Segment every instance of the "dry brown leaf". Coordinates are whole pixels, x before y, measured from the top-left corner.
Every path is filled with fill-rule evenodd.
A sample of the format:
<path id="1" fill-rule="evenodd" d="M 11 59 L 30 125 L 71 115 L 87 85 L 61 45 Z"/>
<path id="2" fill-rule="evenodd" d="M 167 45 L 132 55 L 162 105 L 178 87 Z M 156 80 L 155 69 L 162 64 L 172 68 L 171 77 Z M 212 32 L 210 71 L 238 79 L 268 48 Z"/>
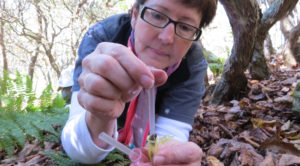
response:
<path id="1" fill-rule="evenodd" d="M 28 161 L 24 164 L 32 166 L 36 165 L 37 166 L 43 164 L 41 163 L 45 163 L 42 161 L 44 161 L 49 157 L 39 154 L 35 154 L 37 155 L 33 155 L 35 156 L 33 157 Z"/>
<path id="2" fill-rule="evenodd" d="M 216 144 L 212 144 L 207 152 L 208 155 L 212 156 L 219 157 L 222 152 L 224 149 L 223 147 L 219 146 Z"/>
<path id="3" fill-rule="evenodd" d="M 241 161 L 241 165 L 257 165 L 262 162 L 264 158 L 254 150 L 252 149 L 248 149 L 242 148 L 241 151 L 241 156 L 240 154 Z"/>
<path id="4" fill-rule="evenodd" d="M 238 106 L 234 106 L 236 107 L 232 107 L 231 110 L 230 108 L 228 112 L 230 113 L 234 113 L 233 114 L 242 112 L 241 108 Z"/>
<path id="5" fill-rule="evenodd" d="M 289 94 L 281 97 L 278 97 L 274 99 L 274 102 L 281 103 L 292 103 L 293 101 L 293 99 Z"/>
<path id="6" fill-rule="evenodd" d="M 288 87 L 283 87 L 281 91 L 285 92 L 289 92 L 290 90 L 290 88 Z"/>
<path id="7" fill-rule="evenodd" d="M 240 158 L 239 156 L 241 163 L 241 165 L 254 165 L 254 161 L 250 152 L 249 153 L 246 149 L 242 148 L 241 151 Z"/>
<path id="8" fill-rule="evenodd" d="M 231 163 L 230 162 L 230 166 L 240 166 L 241 165 L 238 158 L 239 158 L 238 154 L 236 152 L 235 155 Z"/>
<path id="9" fill-rule="evenodd" d="M 49 152 L 53 151 L 53 146 L 54 148 L 55 143 L 51 142 L 44 142 L 44 147 L 45 145 L 44 150 L 45 152 Z"/>
<path id="10" fill-rule="evenodd" d="M 207 158 L 206 159 L 209 165 L 210 166 L 223 166 L 225 165 L 216 158 L 217 157 L 211 156 L 207 156 Z"/>
<path id="11" fill-rule="evenodd" d="M 223 113 L 227 113 L 229 109 L 229 108 L 223 105 L 219 105 L 221 106 L 218 106 L 216 111 L 219 112 Z"/>
<path id="12" fill-rule="evenodd" d="M 236 115 L 231 113 L 228 113 L 224 115 L 224 120 L 227 122 L 231 120 L 235 119 Z"/>
<path id="13" fill-rule="evenodd" d="M 238 105 L 242 108 L 246 107 L 247 106 L 251 105 L 250 102 L 250 100 L 246 98 L 243 98 L 239 103 Z"/>
<path id="14" fill-rule="evenodd" d="M 285 131 L 289 130 L 292 124 L 291 123 L 289 119 L 288 121 L 281 126 L 281 131 Z"/>
<path id="15" fill-rule="evenodd" d="M 31 144 L 28 142 L 25 143 L 24 148 L 20 151 L 18 155 L 18 159 L 20 159 L 21 160 L 30 155 L 33 154 L 37 153 L 40 149 L 39 145 L 39 141 L 37 140 L 36 140 Z"/>
<path id="16" fill-rule="evenodd" d="M 277 120 L 267 121 L 263 120 L 259 118 L 252 118 L 251 121 L 253 124 L 254 128 L 261 127 L 274 127 L 283 125 L 281 123 L 276 121 Z"/>
<path id="17" fill-rule="evenodd" d="M 283 81 L 281 81 L 281 84 L 286 85 L 291 85 L 295 82 L 297 82 L 297 78 L 293 77 L 291 78 L 289 78 Z"/>
<path id="18" fill-rule="evenodd" d="M 300 150 L 297 149 L 294 145 L 295 144 L 283 142 L 281 139 L 275 136 L 271 138 L 262 143 L 260 148 L 263 149 L 270 151 L 274 153 L 278 153 L 291 154 L 295 155 L 300 156 Z"/>
<path id="19" fill-rule="evenodd" d="M 262 100 L 265 98 L 265 94 L 262 93 L 255 95 L 251 93 L 249 94 L 248 95 L 251 100 L 257 101 Z"/>
<path id="20" fill-rule="evenodd" d="M 258 165 L 261 166 L 276 166 L 275 162 L 276 164 L 276 162 L 273 157 L 273 154 L 271 153 L 267 153 L 267 155 L 263 161 Z"/>
<path id="21" fill-rule="evenodd" d="M 300 145 L 300 139 L 298 140 L 289 141 L 291 142 L 289 143 L 298 144 Z"/>
<path id="22" fill-rule="evenodd" d="M 257 129 L 252 129 L 249 134 L 250 136 L 250 138 L 259 143 L 261 143 L 268 139 L 269 138 L 267 134 L 260 128 L 255 128 Z"/>
<path id="23" fill-rule="evenodd" d="M 253 85 L 255 84 L 259 84 L 260 81 L 258 80 L 252 80 L 248 81 Z"/>
<path id="24" fill-rule="evenodd" d="M 294 165 L 298 164 L 296 165 L 300 165 L 300 157 L 294 155 L 288 154 L 283 154 L 280 159 L 278 165 L 281 166 Z"/>
<path id="25" fill-rule="evenodd" d="M 238 106 L 239 101 L 237 100 L 231 100 L 230 103 L 234 106 L 232 107 Z"/>

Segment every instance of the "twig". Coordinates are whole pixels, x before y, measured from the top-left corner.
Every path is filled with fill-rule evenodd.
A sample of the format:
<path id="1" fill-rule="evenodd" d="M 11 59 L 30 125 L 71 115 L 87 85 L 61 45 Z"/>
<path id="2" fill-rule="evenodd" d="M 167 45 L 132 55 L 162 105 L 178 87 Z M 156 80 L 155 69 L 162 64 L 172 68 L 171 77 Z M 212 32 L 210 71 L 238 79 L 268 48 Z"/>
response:
<path id="1" fill-rule="evenodd" d="M 225 134 L 231 138 L 233 138 L 234 137 L 232 133 L 223 125 L 222 124 L 218 124 L 218 125 L 225 133 Z"/>
<path id="2" fill-rule="evenodd" d="M 252 140 L 243 136 L 239 137 L 243 139 L 246 141 L 246 142 L 250 144 L 256 148 L 259 148 L 261 146 L 259 144 Z"/>

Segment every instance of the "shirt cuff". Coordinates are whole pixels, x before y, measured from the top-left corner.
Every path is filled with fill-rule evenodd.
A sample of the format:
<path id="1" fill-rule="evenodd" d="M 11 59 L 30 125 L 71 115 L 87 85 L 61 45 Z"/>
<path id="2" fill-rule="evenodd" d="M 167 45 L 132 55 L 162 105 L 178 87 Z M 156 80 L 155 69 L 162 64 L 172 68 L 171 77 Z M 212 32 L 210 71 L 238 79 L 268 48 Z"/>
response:
<path id="1" fill-rule="evenodd" d="M 70 157 L 75 161 L 83 163 L 90 164 L 98 163 L 106 157 L 108 153 L 112 151 L 115 148 L 112 146 L 110 146 L 106 149 L 101 148 L 96 145 L 93 141 L 87 126 L 86 121 L 85 114 L 86 116 L 86 111 L 74 117 L 67 122 L 63 130 L 62 137 L 62 143 L 65 150 Z M 115 125 L 115 130 L 114 139 L 117 139 L 118 137 L 117 127 Z"/>
<path id="2" fill-rule="evenodd" d="M 166 135 L 172 136 L 176 139 L 180 141 L 184 141 L 184 142 L 188 141 L 189 137 L 189 133 L 192 129 L 192 127 L 190 124 L 186 123 L 176 120 L 160 116 L 157 116 L 156 123 L 156 132 L 159 137 L 162 137 Z"/>

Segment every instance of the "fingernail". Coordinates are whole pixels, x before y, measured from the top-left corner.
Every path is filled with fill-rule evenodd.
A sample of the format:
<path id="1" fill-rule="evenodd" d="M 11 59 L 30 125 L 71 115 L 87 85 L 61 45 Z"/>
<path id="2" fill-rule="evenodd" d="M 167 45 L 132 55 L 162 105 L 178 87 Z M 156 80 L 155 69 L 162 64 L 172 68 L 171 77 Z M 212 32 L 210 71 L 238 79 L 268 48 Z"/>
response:
<path id="1" fill-rule="evenodd" d="M 153 160 L 153 163 L 156 165 L 164 164 L 165 160 L 165 158 L 161 156 L 155 156 Z"/>
<path id="2" fill-rule="evenodd" d="M 144 88 L 150 88 L 154 86 L 154 80 L 148 76 L 144 75 L 141 77 L 141 82 Z"/>
<path id="3" fill-rule="evenodd" d="M 157 77 L 156 79 L 156 83 L 159 84 L 163 83 L 165 80 L 165 78 L 163 77 Z"/>
<path id="4" fill-rule="evenodd" d="M 129 93 L 127 94 L 131 95 L 135 95 L 139 92 L 140 88 L 137 86 L 136 86 L 127 92 Z"/>

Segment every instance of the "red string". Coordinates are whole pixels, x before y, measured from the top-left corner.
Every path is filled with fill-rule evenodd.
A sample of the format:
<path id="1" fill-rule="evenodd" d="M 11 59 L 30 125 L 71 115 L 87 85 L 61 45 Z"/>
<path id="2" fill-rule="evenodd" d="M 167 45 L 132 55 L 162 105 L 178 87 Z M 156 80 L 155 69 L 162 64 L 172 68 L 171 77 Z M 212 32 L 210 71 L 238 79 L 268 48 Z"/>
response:
<path id="1" fill-rule="evenodd" d="M 135 114 L 138 101 L 138 96 L 131 101 L 127 112 L 125 124 L 123 128 L 119 130 L 119 136 L 118 141 L 126 145 L 128 145 L 130 143 L 132 135 L 132 129 L 131 125 Z"/>

